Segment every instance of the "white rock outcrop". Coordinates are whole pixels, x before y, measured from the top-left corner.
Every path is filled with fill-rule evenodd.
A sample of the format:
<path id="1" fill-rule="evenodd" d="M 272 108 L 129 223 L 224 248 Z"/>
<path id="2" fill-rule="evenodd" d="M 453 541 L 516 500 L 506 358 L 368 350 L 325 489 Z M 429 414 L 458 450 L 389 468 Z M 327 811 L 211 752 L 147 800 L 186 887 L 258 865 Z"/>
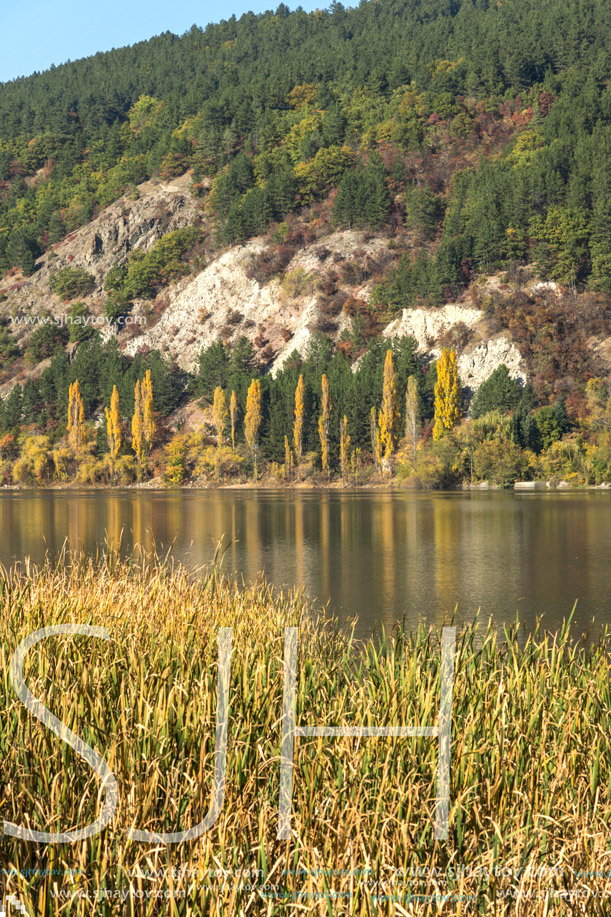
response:
<path id="1" fill-rule="evenodd" d="M 470 343 L 458 355 L 458 368 L 461 384 L 474 393 L 497 367 L 504 363 L 508 368 L 510 375 L 524 383 L 527 378 L 526 368 L 518 347 L 507 334 L 502 333 L 490 337 L 485 333 L 483 313 L 478 309 L 458 304 L 449 304 L 443 307 L 427 309 L 421 308 L 403 309 L 401 317 L 388 325 L 384 331 L 384 336 L 393 337 L 406 335 L 413 336 L 418 343 L 420 352 L 429 354 L 434 359 L 438 358 L 442 350 L 439 339 L 461 324 L 481 339 Z"/>

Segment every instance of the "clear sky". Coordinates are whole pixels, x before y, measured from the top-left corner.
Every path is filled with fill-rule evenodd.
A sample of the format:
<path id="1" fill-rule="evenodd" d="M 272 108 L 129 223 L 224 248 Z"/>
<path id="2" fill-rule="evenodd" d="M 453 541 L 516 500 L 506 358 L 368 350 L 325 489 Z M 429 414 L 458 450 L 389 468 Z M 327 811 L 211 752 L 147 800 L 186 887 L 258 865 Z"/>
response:
<path id="1" fill-rule="evenodd" d="M 89 55 L 141 41 L 166 31 L 182 34 L 194 24 L 201 26 L 250 11 L 259 12 L 278 7 L 280 0 L 230 0 L 225 4 L 213 3 L 209 0 L 169 0 L 62 0 L 24 0 L 20 3 L 2 0 L 0 39 L 0 82 L 9 80 Z M 300 5 L 306 10 L 327 7 L 329 0 L 284 1 L 292 9 Z"/>

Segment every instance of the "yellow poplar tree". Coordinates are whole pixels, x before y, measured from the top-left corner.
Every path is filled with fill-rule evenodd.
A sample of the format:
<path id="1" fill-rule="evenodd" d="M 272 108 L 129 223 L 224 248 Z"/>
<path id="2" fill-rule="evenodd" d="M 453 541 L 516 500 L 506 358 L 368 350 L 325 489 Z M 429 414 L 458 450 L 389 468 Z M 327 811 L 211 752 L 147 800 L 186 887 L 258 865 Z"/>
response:
<path id="1" fill-rule="evenodd" d="M 258 435 L 262 417 L 261 406 L 261 388 L 260 381 L 253 379 L 248 390 L 246 405 L 246 411 L 244 421 L 245 436 L 247 444 L 253 455 L 254 461 L 254 478 L 257 479 L 257 467 Z"/>
<path id="2" fill-rule="evenodd" d="M 350 438 L 348 431 L 348 425 L 347 418 L 344 414 L 343 418 L 340 422 L 340 465 L 343 483 L 345 483 L 349 469 L 349 460 Z"/>
<path id="3" fill-rule="evenodd" d="M 406 394 L 405 425 L 405 431 L 407 444 L 413 457 L 415 458 L 418 441 L 420 437 L 420 401 L 416 376 L 411 375 L 408 379 Z"/>
<path id="4" fill-rule="evenodd" d="M 219 451 L 222 447 L 223 433 L 227 419 L 228 413 L 226 399 L 223 389 L 218 385 L 214 391 L 213 410 L 213 421 L 217 435 L 217 443 Z"/>
<path id="5" fill-rule="evenodd" d="M 322 378 L 322 405 L 321 403 L 322 412 L 318 422 L 318 428 L 321 445 L 321 450 L 322 470 L 326 475 L 328 472 L 329 424 L 331 406 L 329 384 L 327 375 L 323 373 Z"/>
<path id="6" fill-rule="evenodd" d="M 376 469 L 378 473 L 380 473 L 382 460 L 382 444 L 379 426 L 376 421 L 376 410 L 372 405 L 370 413 L 370 433 L 371 443 Z"/>
<path id="7" fill-rule="evenodd" d="M 304 384 L 303 377 L 300 373 L 295 393 L 294 428 L 294 448 L 297 464 L 301 464 L 303 453 L 303 436 L 304 414 Z"/>
<path id="8" fill-rule="evenodd" d="M 236 394 L 234 390 L 232 390 L 230 401 L 229 408 L 231 427 L 231 433 L 232 451 L 235 451 L 235 428 L 237 413 L 237 398 Z"/>
<path id="9" fill-rule="evenodd" d="M 110 411 L 107 406 L 105 409 L 107 437 L 109 449 L 111 473 L 114 476 L 115 463 L 122 443 L 119 408 L 119 395 L 116 385 L 114 385 L 111 400 Z"/>
<path id="10" fill-rule="evenodd" d="M 396 447 L 399 427 L 399 414 L 396 389 L 395 373 L 392 350 L 388 349 L 386 355 L 384 367 L 382 403 L 379 413 L 379 433 L 385 461 L 388 465 Z"/>
<path id="11" fill-rule="evenodd" d="M 153 443 L 156 427 L 154 417 L 153 396 L 151 374 L 150 370 L 147 370 L 141 388 L 142 411 L 143 423 L 143 431 L 146 454 L 150 452 Z"/>
<path id="12" fill-rule="evenodd" d="M 453 428 L 460 419 L 461 415 L 460 404 L 460 391 L 457 366 L 456 351 L 444 348 L 437 364 L 437 381 L 435 387 L 435 419 L 433 431 L 433 440 L 439 440 L 445 433 Z"/>
<path id="13" fill-rule="evenodd" d="M 84 440 L 84 406 L 82 398 L 80 394 L 79 382 L 77 380 L 70 384 L 69 389 L 68 421 L 67 428 L 68 436 L 70 444 L 74 452 L 78 451 Z"/>
<path id="14" fill-rule="evenodd" d="M 132 437 L 132 448 L 139 462 L 143 462 L 145 457 L 144 444 L 143 419 L 143 411 L 142 404 L 140 380 L 137 380 L 135 387 L 135 399 L 134 412 L 131 423 Z"/>

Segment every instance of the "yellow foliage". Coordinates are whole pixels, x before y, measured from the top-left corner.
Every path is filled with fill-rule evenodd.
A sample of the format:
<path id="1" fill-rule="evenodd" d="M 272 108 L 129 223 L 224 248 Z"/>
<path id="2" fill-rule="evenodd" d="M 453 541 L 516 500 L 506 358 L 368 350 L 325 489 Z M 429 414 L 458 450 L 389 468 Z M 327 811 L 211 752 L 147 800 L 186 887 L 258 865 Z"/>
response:
<path id="1" fill-rule="evenodd" d="M 392 350 L 388 348 L 384 366 L 382 404 L 379 414 L 379 434 L 385 460 L 388 464 L 396 448 L 399 426 L 399 415 Z"/>
<path id="2" fill-rule="evenodd" d="M 247 395 L 246 410 L 244 422 L 245 428 L 245 436 L 247 444 L 253 456 L 254 462 L 254 477 L 257 478 L 257 465 L 258 437 L 262 416 L 261 407 L 262 403 L 261 388 L 260 381 L 252 379 Z"/>
<path id="3" fill-rule="evenodd" d="M 76 453 L 80 448 L 84 440 L 84 407 L 82 398 L 80 392 L 78 380 L 70 384 L 69 389 L 68 421 L 67 426 L 68 437 L 73 452 Z"/>
<path id="4" fill-rule="evenodd" d="M 105 408 L 106 419 L 107 439 L 108 441 L 111 476 L 114 472 L 114 467 L 122 442 L 119 409 L 119 395 L 116 385 L 114 385 L 111 400 L 110 410 Z"/>
<path id="5" fill-rule="evenodd" d="M 460 391 L 457 368 L 456 351 L 444 348 L 437 364 L 437 382 L 435 386 L 435 420 L 433 432 L 433 438 L 437 441 L 457 424 L 461 417 L 460 402 Z"/>
<path id="6" fill-rule="evenodd" d="M 349 464 L 350 444 L 351 440 L 348 431 L 348 424 L 345 414 L 343 418 L 340 422 L 340 465 L 342 477 L 342 480 L 345 484 L 349 471 Z"/>
<path id="7" fill-rule="evenodd" d="M 142 404 L 140 380 L 137 380 L 135 387 L 135 400 L 134 413 L 132 419 L 132 448 L 139 462 L 144 461 L 144 446 L 143 427 Z"/>
<path id="8" fill-rule="evenodd" d="M 317 92 L 317 85 L 309 83 L 303 83 L 294 87 L 288 94 L 287 100 L 292 109 L 298 111 L 306 105 L 312 103 L 316 96 Z"/>
<path id="9" fill-rule="evenodd" d="M 303 453 L 303 436 L 304 414 L 304 398 L 305 390 L 303 376 L 300 374 L 295 394 L 294 427 L 294 432 L 293 439 L 296 459 L 298 466 L 301 462 Z"/>
<path id="10" fill-rule="evenodd" d="M 42 435 L 28 435 L 20 440 L 21 450 L 20 454 L 13 466 L 13 479 L 15 483 L 32 484 L 30 483 L 44 484 L 50 470 L 49 437 Z"/>
<path id="11" fill-rule="evenodd" d="M 237 414 L 237 397 L 235 391 L 232 390 L 229 407 L 231 426 L 231 434 L 232 450 L 235 451 L 235 425 Z"/>
<path id="12" fill-rule="evenodd" d="M 219 449 L 223 446 L 223 434 L 228 415 L 226 399 L 223 389 L 219 386 L 217 386 L 214 393 L 213 407 L 212 411 L 213 417 L 213 421 L 217 436 L 217 444 Z"/>
<path id="13" fill-rule="evenodd" d="M 322 469 L 324 473 L 328 473 L 329 424 L 331 407 L 330 392 L 329 384 L 327 375 L 323 373 L 321 382 L 322 388 L 322 413 L 318 422 L 318 428 L 321 445 L 321 455 Z"/>

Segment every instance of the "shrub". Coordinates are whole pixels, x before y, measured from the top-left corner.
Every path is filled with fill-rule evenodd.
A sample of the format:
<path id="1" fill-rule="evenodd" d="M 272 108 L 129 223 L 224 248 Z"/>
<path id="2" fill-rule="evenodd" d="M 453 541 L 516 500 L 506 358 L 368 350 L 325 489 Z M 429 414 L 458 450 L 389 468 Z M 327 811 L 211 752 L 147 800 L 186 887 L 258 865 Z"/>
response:
<path id="1" fill-rule="evenodd" d="M 65 326 L 61 326 L 49 317 L 44 320 L 32 334 L 26 346 L 25 353 L 26 363 L 31 366 L 53 355 L 58 351 L 63 349 L 69 338 L 69 331 Z"/>
<path id="2" fill-rule="evenodd" d="M 86 296 L 92 291 L 95 285 L 94 277 L 82 268 L 78 267 L 67 267 L 60 270 L 51 278 L 50 283 L 51 290 L 59 296 L 62 300 L 67 301 L 75 298 L 78 296 Z"/>

